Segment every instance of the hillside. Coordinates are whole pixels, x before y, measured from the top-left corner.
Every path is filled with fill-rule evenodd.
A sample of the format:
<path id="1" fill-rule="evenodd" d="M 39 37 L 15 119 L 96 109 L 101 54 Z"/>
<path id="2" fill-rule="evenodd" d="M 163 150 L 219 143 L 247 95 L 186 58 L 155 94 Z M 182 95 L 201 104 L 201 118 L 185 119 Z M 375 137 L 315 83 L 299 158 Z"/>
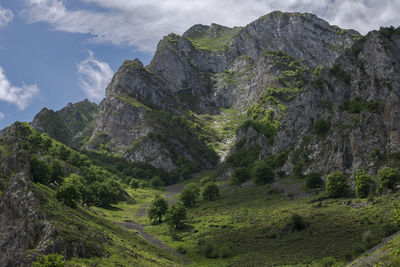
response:
<path id="1" fill-rule="evenodd" d="M 266 15 L 243 27 L 229 28 L 218 24 L 193 26 L 182 35 L 170 34 L 161 39 L 149 66 L 144 66 L 139 59 L 125 61 L 115 74 L 106 89 L 106 96 L 98 106 L 85 100 L 56 111 L 43 108 L 30 125 L 18 122 L 0 132 L 1 158 L 0 189 L 0 245 L 7 253 L 0 257 L 0 263 L 6 266 L 20 265 L 27 266 L 41 254 L 59 253 L 72 265 L 101 263 L 105 266 L 155 265 L 232 266 L 289 265 L 338 266 L 356 257 L 399 229 L 391 219 L 393 214 L 392 203 L 398 198 L 397 185 L 400 180 L 399 166 L 400 80 L 400 28 L 383 28 L 363 36 L 356 31 L 333 26 L 312 14 L 276 12 Z M 196 204 L 187 206 L 185 226 L 174 231 L 164 223 L 151 223 L 144 215 L 155 195 L 164 195 L 171 205 L 177 201 L 176 197 L 189 181 L 202 193 L 210 183 L 220 189 L 219 197 L 197 199 Z M 342 186 L 336 191 L 331 190 L 330 179 L 337 179 Z"/>

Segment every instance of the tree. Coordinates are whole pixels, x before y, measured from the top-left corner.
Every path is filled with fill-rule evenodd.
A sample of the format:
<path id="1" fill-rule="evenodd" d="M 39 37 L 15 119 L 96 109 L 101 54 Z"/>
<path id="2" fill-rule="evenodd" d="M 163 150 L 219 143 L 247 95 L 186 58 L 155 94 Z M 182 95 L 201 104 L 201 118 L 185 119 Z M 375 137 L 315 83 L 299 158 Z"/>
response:
<path id="1" fill-rule="evenodd" d="M 59 160 L 55 160 L 50 163 L 49 174 L 49 182 L 52 183 L 57 182 L 55 183 L 60 183 L 62 182 L 62 178 L 65 174 L 63 170 L 63 168 Z"/>
<path id="2" fill-rule="evenodd" d="M 170 226 L 176 228 L 176 229 L 180 229 L 183 228 L 184 222 L 186 219 L 186 209 L 183 203 L 179 202 L 169 207 L 167 214 L 167 221 Z"/>
<path id="3" fill-rule="evenodd" d="M 214 183 L 209 183 L 203 188 L 202 192 L 202 196 L 203 200 L 211 201 L 217 199 L 219 196 L 219 190 L 218 186 Z"/>
<path id="4" fill-rule="evenodd" d="M 77 207 L 77 203 L 81 198 L 81 194 L 77 186 L 74 184 L 70 182 L 66 182 L 61 186 L 59 187 L 56 193 L 56 198 L 68 206 L 72 208 L 76 208 Z"/>
<path id="5" fill-rule="evenodd" d="M 156 196 L 153 200 L 149 206 L 147 210 L 147 214 L 150 221 L 155 221 L 153 220 L 158 219 L 158 223 L 161 223 L 162 221 L 162 216 L 166 214 L 168 207 L 168 203 L 166 199 L 158 195 L 156 195 Z"/>
<path id="6" fill-rule="evenodd" d="M 327 176 L 326 187 L 326 191 L 330 196 L 335 198 L 344 196 L 348 195 L 349 187 L 347 183 L 347 179 L 345 175 L 341 172 L 339 171 L 335 171 L 337 172 L 333 172 Z"/>
<path id="7" fill-rule="evenodd" d="M 363 171 L 358 171 L 355 176 L 355 193 L 358 198 L 363 198 L 368 196 L 369 192 L 371 192 L 373 188 L 375 183 L 371 176 L 370 176 Z"/>
<path id="8" fill-rule="evenodd" d="M 234 186 L 239 186 L 250 178 L 250 176 L 248 168 L 244 167 L 237 167 L 239 168 L 235 168 L 232 174 L 230 184 Z"/>
<path id="9" fill-rule="evenodd" d="M 47 255 L 40 255 L 36 261 L 32 263 L 32 267 L 64 267 L 66 262 L 65 263 L 64 256 L 57 254 L 49 254 Z"/>
<path id="10" fill-rule="evenodd" d="M 153 188 L 159 188 L 164 186 L 164 183 L 159 176 L 154 176 L 149 182 L 150 187 Z"/>
<path id="11" fill-rule="evenodd" d="M 49 180 L 49 176 L 50 174 L 49 169 L 46 163 L 40 159 L 37 155 L 32 155 L 30 158 L 30 173 L 32 174 L 34 183 L 35 182 L 44 184 L 48 184 Z"/>
<path id="12" fill-rule="evenodd" d="M 324 183 L 321 177 L 321 174 L 317 172 L 312 172 L 308 174 L 307 173 L 306 180 L 306 187 L 310 189 L 314 189 L 322 187 Z"/>
<path id="13" fill-rule="evenodd" d="M 260 162 L 254 167 L 252 176 L 253 176 L 254 183 L 259 185 L 262 184 L 272 183 L 275 177 L 274 171 L 273 170 L 268 164 L 261 162 Z"/>
<path id="14" fill-rule="evenodd" d="M 196 184 L 192 183 L 188 183 L 181 192 L 179 196 L 180 201 L 181 200 L 185 207 L 194 207 L 196 204 L 197 200 L 199 197 L 200 193 L 199 189 Z"/>
<path id="15" fill-rule="evenodd" d="M 133 178 L 130 182 L 130 184 L 129 184 L 131 188 L 136 189 L 138 189 L 139 188 L 140 182 L 136 179 Z"/>
<path id="16" fill-rule="evenodd" d="M 400 174 L 398 170 L 391 168 L 384 168 L 378 172 L 378 191 L 380 192 L 384 190 L 385 189 L 390 189 L 394 190 L 397 183 L 400 179 Z"/>

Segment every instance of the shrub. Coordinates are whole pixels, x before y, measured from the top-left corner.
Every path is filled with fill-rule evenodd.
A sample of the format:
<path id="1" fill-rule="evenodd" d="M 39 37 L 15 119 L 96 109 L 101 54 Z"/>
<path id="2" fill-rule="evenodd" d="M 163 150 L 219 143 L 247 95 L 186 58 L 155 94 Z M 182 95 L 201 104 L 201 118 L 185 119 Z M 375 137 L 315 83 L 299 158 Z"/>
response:
<path id="1" fill-rule="evenodd" d="M 207 176 L 203 177 L 200 181 L 201 184 L 206 184 L 213 181 L 214 179 L 210 176 Z"/>
<path id="2" fill-rule="evenodd" d="M 252 178 L 253 176 L 254 183 L 259 185 L 262 184 L 272 183 L 274 181 L 275 175 L 273 169 L 267 164 L 263 162 L 258 162 L 253 169 Z"/>
<path id="3" fill-rule="evenodd" d="M 140 185 L 140 181 L 139 181 L 136 179 L 131 179 L 130 184 L 129 182 L 130 187 L 134 189 L 138 189 Z"/>
<path id="4" fill-rule="evenodd" d="M 159 188 L 164 186 L 164 183 L 159 176 L 154 176 L 149 182 L 150 187 L 153 188 Z"/>
<path id="5" fill-rule="evenodd" d="M 312 172 L 308 174 L 307 173 L 306 180 L 306 187 L 310 189 L 322 188 L 320 187 L 322 187 L 324 183 L 321 177 L 321 174 L 317 172 Z"/>
<path id="6" fill-rule="evenodd" d="M 248 168 L 244 167 L 237 167 L 239 168 L 235 168 L 232 174 L 230 184 L 235 186 L 239 186 L 250 178 L 250 174 Z"/>
<path id="7" fill-rule="evenodd" d="M 187 251 L 185 247 L 181 245 L 179 245 L 176 249 L 177 252 L 181 254 L 186 254 Z"/>
<path id="8" fill-rule="evenodd" d="M 349 186 L 348 186 L 346 177 L 342 172 L 338 171 L 334 172 L 333 172 L 327 176 L 326 187 L 326 191 L 330 196 L 335 198 L 340 197 L 346 196 L 348 194 L 349 190 Z"/>
<path id="9" fill-rule="evenodd" d="M 46 255 L 40 255 L 36 261 L 32 263 L 32 267 L 64 267 L 66 262 L 65 263 L 64 256 L 57 254 L 50 254 Z"/>
<path id="10" fill-rule="evenodd" d="M 188 184 L 187 184 L 181 192 L 179 196 L 179 198 L 185 206 L 186 207 L 194 207 L 199 197 L 200 192 L 199 189 L 196 184 L 192 183 Z"/>
<path id="11" fill-rule="evenodd" d="M 304 163 L 301 161 L 297 161 L 293 168 L 293 169 L 292 173 L 295 178 L 303 178 L 303 173 Z"/>
<path id="12" fill-rule="evenodd" d="M 287 222 L 284 227 L 284 231 L 291 231 L 289 232 L 300 231 L 306 229 L 308 225 L 307 224 L 304 220 L 303 217 L 296 213 L 292 215 Z"/>
<path id="13" fill-rule="evenodd" d="M 369 193 L 373 190 L 374 182 L 371 176 L 370 176 L 363 171 L 359 171 L 356 173 L 355 180 L 355 192 L 356 196 L 360 198 L 364 198 L 368 196 Z"/>
<path id="14" fill-rule="evenodd" d="M 323 135 L 327 133 L 330 129 L 331 124 L 329 120 L 326 120 L 322 118 L 317 118 L 314 123 L 313 125 L 313 129 L 315 133 L 319 135 Z"/>
<path id="15" fill-rule="evenodd" d="M 63 170 L 63 168 L 59 160 L 55 160 L 50 163 L 49 174 L 49 181 L 50 183 L 57 182 L 55 183 L 60 183 L 62 182 L 62 178 L 65 174 Z"/>
<path id="16" fill-rule="evenodd" d="M 183 228 L 184 222 L 186 219 L 186 209 L 184 205 L 180 202 L 179 202 L 175 204 L 171 206 L 170 206 L 167 212 L 167 221 L 170 226 L 176 228 L 174 229 L 179 229 Z"/>
<path id="17" fill-rule="evenodd" d="M 30 173 L 31 173 L 33 177 L 33 181 L 37 183 L 48 184 L 49 180 L 50 172 L 48 167 L 46 163 L 39 158 L 38 156 L 34 155 L 33 154 L 30 158 Z"/>
<path id="18" fill-rule="evenodd" d="M 81 194 L 79 190 L 78 186 L 73 183 L 68 182 L 63 184 L 63 185 L 59 187 L 56 193 L 56 198 L 68 206 L 72 208 L 76 208 L 77 204 L 77 203 L 81 198 Z"/>
<path id="19" fill-rule="evenodd" d="M 394 190 L 397 183 L 400 179 L 400 174 L 398 170 L 391 168 L 384 168 L 378 172 L 378 191 L 380 192 L 384 190 L 385 189 L 390 189 Z"/>
<path id="20" fill-rule="evenodd" d="M 150 204 L 147 210 L 147 214 L 150 221 L 155 221 L 153 220 L 157 219 L 159 224 L 160 223 L 162 222 L 162 216 L 166 214 L 168 208 L 168 204 L 167 200 L 158 195 L 157 195 Z"/>
<path id="21" fill-rule="evenodd" d="M 217 199 L 219 196 L 219 190 L 218 186 L 214 183 L 209 183 L 203 188 L 202 192 L 202 196 L 203 200 L 211 201 Z"/>

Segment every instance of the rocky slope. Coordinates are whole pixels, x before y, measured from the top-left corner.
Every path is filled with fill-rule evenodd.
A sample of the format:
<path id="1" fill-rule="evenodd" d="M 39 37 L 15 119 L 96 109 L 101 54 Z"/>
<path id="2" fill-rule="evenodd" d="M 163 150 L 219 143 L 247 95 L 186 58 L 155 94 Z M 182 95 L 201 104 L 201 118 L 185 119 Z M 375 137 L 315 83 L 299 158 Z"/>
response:
<path id="1" fill-rule="evenodd" d="M 114 76 L 106 90 L 106 97 L 98 107 L 98 114 L 94 117 L 95 107 L 88 120 L 74 115 L 75 121 L 82 121 L 85 126 L 94 118 L 93 131 L 82 128 L 71 127 L 71 118 L 63 122 L 57 115 L 52 125 L 59 125 L 58 129 L 68 128 L 68 135 L 57 138 L 68 144 L 77 145 L 79 137 L 90 135 L 83 147 L 89 149 L 103 149 L 123 155 L 134 162 L 145 162 L 180 177 L 197 170 L 212 168 L 218 161 L 214 149 L 216 141 L 220 143 L 222 137 L 208 127 L 224 108 L 247 114 L 247 120 L 240 128 L 236 138 L 234 131 L 225 140 L 235 139 L 244 151 L 257 147 L 258 153 L 254 159 L 261 160 L 287 151 L 289 159 L 281 170 L 289 174 L 295 164 L 301 165 L 303 172 L 317 171 L 328 172 L 334 169 L 341 169 L 352 173 L 362 167 L 374 172 L 378 167 L 376 155 L 386 155 L 398 150 L 397 116 L 398 56 L 398 31 L 390 29 L 372 32 L 364 37 L 354 30 L 344 30 L 331 25 L 312 14 L 284 13 L 276 11 L 266 15 L 244 27 L 230 28 L 215 24 L 193 26 L 182 35 L 170 34 L 161 40 L 150 64 L 146 67 L 138 60 L 126 61 Z M 41 118 L 53 113 L 44 109 L 34 120 L 33 126 L 54 136 Z M 229 155 L 234 155 L 238 149 L 234 147 Z"/>
<path id="2" fill-rule="evenodd" d="M 181 36 L 170 34 L 162 39 L 149 66 L 144 67 L 139 60 L 125 62 L 115 75 L 106 91 L 106 97 L 99 107 L 100 112 L 88 148 L 97 149 L 101 143 L 109 146 L 111 150 L 122 154 L 133 161 L 143 161 L 170 172 L 183 169 L 189 165 L 192 170 L 211 168 L 216 162 L 215 156 L 208 148 L 210 135 L 193 125 L 193 112 L 199 114 L 218 114 L 221 108 L 232 108 L 244 111 L 258 99 L 268 87 L 276 83 L 276 78 L 282 66 L 275 66 L 274 55 L 267 52 L 280 50 L 292 57 L 299 58 L 300 65 L 305 68 L 312 68 L 319 64 L 329 67 L 345 48 L 351 45 L 354 39 L 359 37 L 358 32 L 341 30 L 310 14 L 273 12 L 242 28 L 229 28 L 214 24 L 210 26 L 195 25 Z M 294 85 L 292 89 L 296 91 L 302 84 Z M 175 116 L 175 120 L 169 119 Z"/>
<path id="3" fill-rule="evenodd" d="M 70 103 L 65 107 L 58 111 L 55 111 L 44 108 L 35 116 L 32 122 L 33 127 L 40 132 L 44 132 L 56 140 L 64 143 L 74 148 L 80 148 L 90 135 L 92 131 L 92 127 L 93 121 L 97 114 L 98 108 L 96 104 L 92 103 L 85 99 L 85 100 L 74 104 Z"/>

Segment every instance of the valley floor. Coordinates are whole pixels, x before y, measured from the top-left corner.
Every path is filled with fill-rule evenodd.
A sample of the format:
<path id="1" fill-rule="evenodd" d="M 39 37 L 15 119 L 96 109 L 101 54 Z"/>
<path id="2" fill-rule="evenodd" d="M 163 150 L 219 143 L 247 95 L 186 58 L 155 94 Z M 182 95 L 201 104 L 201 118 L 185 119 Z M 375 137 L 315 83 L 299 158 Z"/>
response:
<path id="1" fill-rule="evenodd" d="M 128 190 L 136 202 L 132 204 L 122 203 L 109 210 L 97 208 L 92 209 L 97 213 L 102 214 L 105 218 L 140 234 L 151 243 L 174 254 L 182 259 L 182 265 L 199 266 L 308 266 L 334 266 L 323 264 L 330 261 L 336 266 L 340 266 L 381 242 L 384 238 L 396 232 L 398 227 L 391 223 L 393 208 L 392 204 L 399 196 L 398 194 L 384 195 L 368 199 L 334 199 L 326 198 L 323 192 L 308 192 L 300 179 L 285 178 L 271 185 L 254 186 L 250 181 L 239 188 L 230 187 L 224 182 L 220 182 L 221 196 L 217 201 L 199 202 L 196 207 L 188 210 L 188 218 L 185 228 L 172 234 L 165 222 L 159 225 L 151 225 L 146 215 L 146 208 L 156 194 L 162 193 L 171 203 L 176 201 L 177 195 L 183 188 L 183 184 L 166 187 L 164 191 L 149 189 Z M 305 220 L 306 228 L 298 231 L 289 229 L 290 219 L 293 214 L 298 214 Z M 200 182 L 199 176 L 189 182 Z M 210 251 L 204 252 L 205 245 Z"/>

